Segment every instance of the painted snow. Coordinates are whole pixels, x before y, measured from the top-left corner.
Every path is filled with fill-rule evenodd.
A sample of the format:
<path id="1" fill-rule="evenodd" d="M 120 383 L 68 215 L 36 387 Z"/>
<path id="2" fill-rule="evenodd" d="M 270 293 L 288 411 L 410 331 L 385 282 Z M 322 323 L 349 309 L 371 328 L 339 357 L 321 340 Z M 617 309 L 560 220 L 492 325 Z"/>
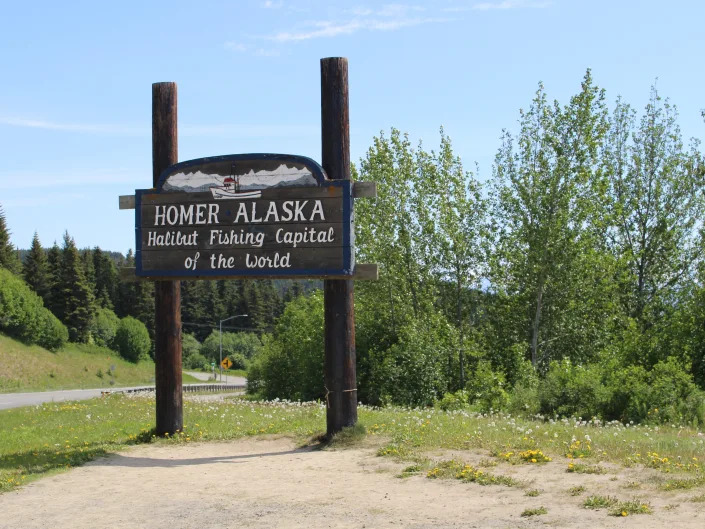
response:
<path id="1" fill-rule="evenodd" d="M 206 191 L 215 186 L 223 186 L 225 178 L 231 177 L 239 180 L 240 190 L 255 190 L 273 187 L 316 186 L 317 182 L 310 170 L 304 166 L 297 167 L 283 163 L 273 170 L 260 169 L 256 170 L 251 168 L 247 171 L 240 174 L 234 173 L 222 174 L 222 165 L 217 172 L 203 172 L 202 168 L 194 172 L 179 172 L 168 176 L 162 189 L 166 191 L 199 192 Z"/>

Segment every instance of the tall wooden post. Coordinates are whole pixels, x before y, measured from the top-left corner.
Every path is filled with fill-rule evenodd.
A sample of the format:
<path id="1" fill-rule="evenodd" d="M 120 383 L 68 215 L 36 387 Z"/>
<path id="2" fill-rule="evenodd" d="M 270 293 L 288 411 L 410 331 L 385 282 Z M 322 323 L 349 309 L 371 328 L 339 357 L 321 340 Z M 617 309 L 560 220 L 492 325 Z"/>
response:
<path id="1" fill-rule="evenodd" d="M 174 433 L 183 429 L 182 372 L 181 319 L 181 297 L 179 281 L 155 281 L 155 375 L 156 397 L 156 433 L 161 435 Z M 177 113 L 177 88 L 175 83 L 165 82 L 152 84 L 152 135 L 153 157 L 153 184 L 156 188 L 160 174 L 165 168 L 178 162 Z"/>
<path id="2" fill-rule="evenodd" d="M 327 433 L 329 437 L 343 428 L 357 423 L 357 394 L 353 280 L 324 280 L 325 343 L 325 382 L 327 394 Z M 348 96 L 348 64 L 346 58 L 326 58 L 321 60 L 321 107 L 322 129 L 322 165 L 330 179 L 350 179 L 349 111 Z"/>

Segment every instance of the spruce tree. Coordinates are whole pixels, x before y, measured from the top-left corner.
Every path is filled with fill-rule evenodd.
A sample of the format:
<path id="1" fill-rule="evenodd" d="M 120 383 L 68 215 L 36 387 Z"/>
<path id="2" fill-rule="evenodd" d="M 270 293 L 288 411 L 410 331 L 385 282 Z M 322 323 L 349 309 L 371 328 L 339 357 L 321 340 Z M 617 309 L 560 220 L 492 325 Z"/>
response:
<path id="1" fill-rule="evenodd" d="M 42 248 L 36 231 L 35 231 L 30 249 L 23 264 L 22 273 L 25 281 L 33 291 L 43 299 L 45 307 L 49 307 L 49 296 L 51 283 L 51 279 L 49 271 L 49 265 L 46 253 Z"/>
<path id="2" fill-rule="evenodd" d="M 99 247 L 95 247 L 92 252 L 93 258 L 93 265 L 95 272 L 95 287 L 94 294 L 99 305 L 112 310 L 118 305 L 118 276 L 116 266 L 108 254 L 102 251 Z"/>
<path id="3" fill-rule="evenodd" d="M 87 248 L 79 251 L 80 258 L 81 260 L 81 264 L 86 282 L 89 287 L 94 294 L 94 300 L 95 298 L 95 282 L 96 284 L 95 270 L 93 262 L 93 257 L 91 249 Z"/>
<path id="4" fill-rule="evenodd" d="M 150 281 L 137 281 L 133 282 L 121 282 L 118 292 L 118 302 L 116 306 L 116 311 L 119 317 L 131 316 L 142 322 L 148 329 L 151 339 L 154 340 L 155 321 L 154 292 L 154 284 Z M 126 267 L 134 267 L 135 263 L 134 254 L 130 248 L 126 257 L 125 264 Z"/>
<path id="5" fill-rule="evenodd" d="M 226 317 L 236 315 L 243 314 L 245 313 L 239 312 L 240 297 L 238 281 L 233 280 L 226 280 L 222 281 L 218 281 L 218 287 L 219 295 L 222 305 L 222 309 Z"/>
<path id="6" fill-rule="evenodd" d="M 92 291 L 86 280 L 82 266 L 81 258 L 74 241 L 66 231 L 64 238 L 64 243 L 61 254 L 61 272 L 59 288 L 61 292 L 60 318 L 68 328 L 70 340 L 76 342 L 87 342 L 90 336 L 90 331 L 94 310 L 94 299 Z"/>
<path id="7" fill-rule="evenodd" d="M 53 245 L 47 252 L 48 285 L 49 289 L 45 300 L 45 305 L 55 316 L 61 320 L 62 294 L 60 287 L 61 273 L 61 251 L 55 240 Z"/>
<path id="8" fill-rule="evenodd" d="M 20 262 L 16 250 L 10 242 L 10 233 L 7 227 L 4 212 L 0 205 L 0 267 L 7 269 L 14 273 L 18 273 L 20 269 Z"/>

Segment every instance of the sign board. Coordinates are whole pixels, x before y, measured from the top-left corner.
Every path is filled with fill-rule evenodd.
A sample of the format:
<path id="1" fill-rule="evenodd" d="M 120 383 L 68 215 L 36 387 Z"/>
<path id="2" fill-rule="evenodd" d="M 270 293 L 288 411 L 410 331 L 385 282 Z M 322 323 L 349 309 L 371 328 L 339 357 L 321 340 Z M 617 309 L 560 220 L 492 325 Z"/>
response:
<path id="1" fill-rule="evenodd" d="M 172 165 L 163 172 L 156 189 L 137 190 L 135 196 L 136 220 L 136 275 L 146 277 L 343 277 L 350 277 L 354 270 L 352 184 L 349 180 L 329 181 L 320 165 L 307 157 L 275 154 L 248 154 L 197 159 Z"/>
<path id="2" fill-rule="evenodd" d="M 230 368 L 233 364 L 233 362 L 227 357 L 222 360 L 221 364 L 220 364 L 223 369 L 230 369 Z"/>

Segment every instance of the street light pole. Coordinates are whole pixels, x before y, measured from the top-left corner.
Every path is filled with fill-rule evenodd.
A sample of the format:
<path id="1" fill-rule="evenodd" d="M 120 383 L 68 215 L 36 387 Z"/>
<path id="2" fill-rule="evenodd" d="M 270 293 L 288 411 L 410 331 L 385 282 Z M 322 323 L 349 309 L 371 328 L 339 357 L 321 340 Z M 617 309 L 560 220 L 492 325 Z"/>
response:
<path id="1" fill-rule="evenodd" d="M 222 364 L 223 359 L 222 354 L 222 323 L 238 317 L 247 317 L 249 314 L 238 315 L 232 316 L 222 320 L 220 320 L 219 325 L 219 332 L 220 342 L 219 346 L 220 354 L 220 381 L 222 384 L 222 373 L 223 369 Z"/>

